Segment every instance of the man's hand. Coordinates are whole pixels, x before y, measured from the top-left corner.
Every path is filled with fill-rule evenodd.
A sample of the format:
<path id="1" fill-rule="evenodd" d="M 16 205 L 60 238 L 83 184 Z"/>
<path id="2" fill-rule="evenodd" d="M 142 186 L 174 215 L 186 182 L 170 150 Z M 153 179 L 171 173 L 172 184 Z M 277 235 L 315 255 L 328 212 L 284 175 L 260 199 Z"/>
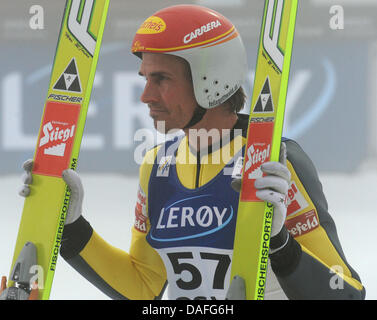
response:
<path id="1" fill-rule="evenodd" d="M 71 224 L 75 221 L 81 216 L 82 212 L 82 205 L 84 194 L 83 186 L 81 180 L 79 176 L 75 171 L 71 169 L 67 169 L 62 172 L 62 177 L 65 182 L 69 188 L 71 193 L 70 196 L 70 201 L 65 222 L 65 225 Z M 33 160 L 29 159 L 24 162 L 23 166 L 22 166 L 25 172 L 22 176 L 22 180 L 23 184 L 19 192 L 20 196 L 27 197 L 30 195 L 32 186 L 32 176 Z"/>
<path id="2" fill-rule="evenodd" d="M 274 212 L 272 221 L 271 236 L 272 238 L 281 231 L 285 221 L 287 213 L 286 200 L 290 182 L 291 175 L 286 165 L 286 146 L 284 142 L 282 142 L 280 152 L 279 162 L 267 162 L 261 165 L 261 170 L 266 175 L 255 180 L 255 188 L 257 189 L 256 196 L 262 200 L 273 204 L 274 208 Z M 237 178 L 232 181 L 232 186 L 235 191 L 239 192 L 241 187 L 241 179 Z"/>
<path id="3" fill-rule="evenodd" d="M 22 176 L 22 180 L 23 184 L 20 189 L 18 194 L 24 197 L 28 197 L 30 194 L 30 186 L 32 183 L 32 176 L 31 172 L 33 167 L 33 161 L 32 159 L 28 159 L 23 163 L 22 167 L 24 170 L 25 171 Z"/>
<path id="4" fill-rule="evenodd" d="M 70 198 L 69 207 L 66 218 L 65 225 L 71 224 L 75 221 L 81 216 L 82 212 L 82 206 L 84 195 L 84 191 L 83 186 L 81 180 L 79 176 L 75 171 L 71 169 L 63 170 L 62 177 L 68 186 L 70 190 Z"/>

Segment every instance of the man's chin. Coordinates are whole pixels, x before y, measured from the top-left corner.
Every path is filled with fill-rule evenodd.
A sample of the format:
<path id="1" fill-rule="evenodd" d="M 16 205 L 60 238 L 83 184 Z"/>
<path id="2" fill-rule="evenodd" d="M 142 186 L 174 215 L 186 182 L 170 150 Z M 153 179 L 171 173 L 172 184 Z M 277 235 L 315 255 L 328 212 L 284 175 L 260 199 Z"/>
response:
<path id="1" fill-rule="evenodd" d="M 154 123 L 154 126 L 157 131 L 162 134 L 170 134 L 175 133 L 181 129 L 177 128 L 172 128 L 163 120 L 159 120 L 153 119 Z"/>

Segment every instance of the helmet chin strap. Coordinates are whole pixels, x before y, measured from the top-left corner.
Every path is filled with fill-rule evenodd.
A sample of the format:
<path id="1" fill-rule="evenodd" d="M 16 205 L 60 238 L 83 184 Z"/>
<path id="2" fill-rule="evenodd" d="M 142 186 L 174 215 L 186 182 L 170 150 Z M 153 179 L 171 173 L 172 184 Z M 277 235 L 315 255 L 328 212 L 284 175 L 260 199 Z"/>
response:
<path id="1" fill-rule="evenodd" d="M 185 127 L 181 129 L 187 129 L 193 126 L 199 122 L 200 121 L 201 121 L 207 110 L 207 109 L 204 108 L 198 105 L 194 111 L 193 115 L 191 119 Z"/>

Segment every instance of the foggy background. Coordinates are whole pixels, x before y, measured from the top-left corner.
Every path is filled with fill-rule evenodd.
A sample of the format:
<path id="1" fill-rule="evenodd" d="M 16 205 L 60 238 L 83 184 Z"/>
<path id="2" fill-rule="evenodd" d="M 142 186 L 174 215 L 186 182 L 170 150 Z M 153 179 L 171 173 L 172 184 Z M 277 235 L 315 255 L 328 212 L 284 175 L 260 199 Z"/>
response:
<path id="1" fill-rule="evenodd" d="M 297 141 L 309 155 L 317 167 L 347 260 L 359 274 L 367 292 L 367 299 L 377 299 L 377 256 L 375 247 L 377 192 L 377 0 L 306 0 L 299 3 L 286 110 L 285 125 L 283 135 Z M 188 3 L 203 5 L 219 11 L 234 23 L 243 38 L 248 53 L 249 75 L 244 87 L 250 101 L 242 112 L 249 112 L 257 49 L 264 1 L 239 0 L 151 1 L 111 0 L 84 135 L 78 166 L 85 187 L 84 214 L 98 233 L 111 243 L 128 251 L 138 182 L 137 177 L 139 164 L 135 157 L 135 150 L 142 142 L 134 136 L 138 129 L 153 128 L 147 109 L 139 100 L 144 81 L 137 75 L 139 60 L 130 53 L 131 41 L 140 24 L 157 10 L 170 5 Z M 0 229 L 0 274 L 8 275 L 23 204 L 17 193 L 21 183 L 21 163 L 33 156 L 65 4 L 64 0 L 0 0 Z M 60 258 L 55 277 L 51 299 L 105 299 L 106 297 L 74 271 Z M 32 5 L 40 5 L 44 11 L 44 27 L 33 31 L 29 22 L 33 15 L 29 11 Z M 344 14 L 344 25 L 334 19 L 340 8 Z M 148 144 L 152 146 L 157 142 L 152 139 Z"/>

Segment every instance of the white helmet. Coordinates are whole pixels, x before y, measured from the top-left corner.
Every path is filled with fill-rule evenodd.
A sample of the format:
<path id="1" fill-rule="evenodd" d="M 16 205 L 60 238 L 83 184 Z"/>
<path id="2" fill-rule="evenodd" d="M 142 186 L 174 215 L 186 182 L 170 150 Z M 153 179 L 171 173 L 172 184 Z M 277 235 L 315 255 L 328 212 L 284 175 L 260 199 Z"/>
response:
<path id="1" fill-rule="evenodd" d="M 186 60 L 190 64 L 195 97 L 199 106 L 206 109 L 211 109 L 223 103 L 240 88 L 246 76 L 247 68 L 246 52 L 241 37 L 233 24 L 225 17 L 213 10 L 197 5 L 177 5 L 160 10 L 145 20 L 136 33 L 132 45 L 132 52 L 141 57 L 142 52 L 164 53 L 179 56 Z"/>

